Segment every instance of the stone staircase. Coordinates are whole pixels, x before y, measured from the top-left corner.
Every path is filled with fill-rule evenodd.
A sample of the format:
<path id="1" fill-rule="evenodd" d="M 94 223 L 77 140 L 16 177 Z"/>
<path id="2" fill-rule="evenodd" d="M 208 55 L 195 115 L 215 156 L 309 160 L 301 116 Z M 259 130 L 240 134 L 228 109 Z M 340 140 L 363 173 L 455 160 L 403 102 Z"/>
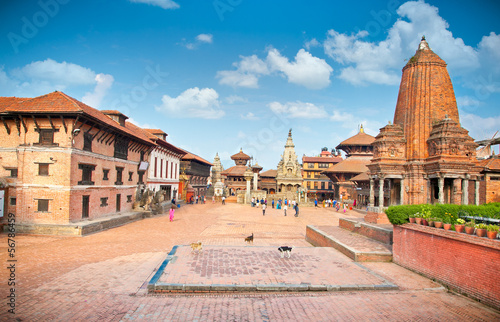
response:
<path id="1" fill-rule="evenodd" d="M 393 229 L 392 225 L 382 224 L 375 224 L 367 222 L 363 219 L 353 218 L 340 218 L 339 222 L 339 226 L 307 226 L 306 231 L 306 240 L 315 246 L 324 247 L 333 247 L 355 261 L 360 262 L 388 262 L 392 261 L 392 233 Z"/>

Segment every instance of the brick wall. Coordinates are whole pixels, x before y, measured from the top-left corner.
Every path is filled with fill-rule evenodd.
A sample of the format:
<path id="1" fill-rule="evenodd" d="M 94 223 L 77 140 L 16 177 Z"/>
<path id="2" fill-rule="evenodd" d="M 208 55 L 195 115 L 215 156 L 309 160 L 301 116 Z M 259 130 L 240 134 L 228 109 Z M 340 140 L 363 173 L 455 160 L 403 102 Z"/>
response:
<path id="1" fill-rule="evenodd" d="M 494 307 L 500 308 L 500 283 L 498 283 L 498 273 L 500 269 L 500 240 L 492 240 L 450 231 L 412 224 L 408 224 L 400 226 L 395 226 L 393 233 L 393 261 L 401 266 L 406 267 L 438 281 L 457 291 Z"/>

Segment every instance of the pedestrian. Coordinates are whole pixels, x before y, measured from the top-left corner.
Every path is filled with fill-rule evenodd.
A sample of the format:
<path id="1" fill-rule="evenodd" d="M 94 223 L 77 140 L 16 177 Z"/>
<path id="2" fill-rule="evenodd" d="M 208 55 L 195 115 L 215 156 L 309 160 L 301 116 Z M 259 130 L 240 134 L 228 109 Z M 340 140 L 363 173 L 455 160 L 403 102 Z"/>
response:
<path id="1" fill-rule="evenodd" d="M 315 204 L 315 208 L 318 207 L 318 200 L 316 197 L 314 202 Z"/>
<path id="2" fill-rule="evenodd" d="M 222 205 L 225 205 L 225 196 L 223 196 L 222 199 Z"/>
<path id="3" fill-rule="evenodd" d="M 266 204 L 262 204 L 263 217 L 264 215 L 265 217 Z"/>
<path id="4" fill-rule="evenodd" d="M 273 210 L 275 205 L 275 201 L 273 198 L 272 200 L 272 208 Z"/>
<path id="5" fill-rule="evenodd" d="M 283 207 L 284 211 L 284 216 L 287 216 L 287 212 L 286 214 L 287 210 L 287 204 L 285 203 Z"/>
<path id="6" fill-rule="evenodd" d="M 251 202 L 251 207 L 255 207 L 255 199 L 256 198 L 252 197 Z"/>
<path id="7" fill-rule="evenodd" d="M 176 206 L 172 205 L 170 210 L 169 212 L 169 216 L 170 222 L 172 222 L 174 218 L 175 208 L 175 207 Z"/>
<path id="8" fill-rule="evenodd" d="M 175 197 L 173 197 L 171 201 L 171 202 L 174 206 L 176 203 Z"/>
<path id="9" fill-rule="evenodd" d="M 197 194 L 195 198 L 196 204 L 198 204 L 198 203 L 199 198 Z"/>
<path id="10" fill-rule="evenodd" d="M 214 205 L 215 201 L 215 196 L 212 196 L 212 202 Z"/>
<path id="11" fill-rule="evenodd" d="M 299 207 L 298 202 L 295 206 L 295 217 L 298 217 L 299 213 Z"/>

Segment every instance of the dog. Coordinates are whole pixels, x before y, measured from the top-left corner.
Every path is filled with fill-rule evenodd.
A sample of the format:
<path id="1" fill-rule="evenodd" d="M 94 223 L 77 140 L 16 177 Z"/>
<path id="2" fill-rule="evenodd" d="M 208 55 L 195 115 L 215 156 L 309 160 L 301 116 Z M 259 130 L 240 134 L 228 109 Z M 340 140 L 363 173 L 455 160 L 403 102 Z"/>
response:
<path id="1" fill-rule="evenodd" d="M 278 249 L 281 254 L 281 258 L 285 258 L 284 257 L 286 254 L 289 259 L 291 256 L 291 251 L 295 248 L 294 246 L 288 247 L 290 246 L 282 246 L 278 248 Z"/>
<path id="2" fill-rule="evenodd" d="M 245 238 L 245 242 L 251 244 L 249 243 L 253 244 L 254 236 L 253 232 L 252 235 L 249 236 Z"/>
<path id="3" fill-rule="evenodd" d="M 202 242 L 198 241 L 197 243 L 191 243 L 192 253 L 195 252 L 199 253 L 203 251 L 203 249 Z"/>

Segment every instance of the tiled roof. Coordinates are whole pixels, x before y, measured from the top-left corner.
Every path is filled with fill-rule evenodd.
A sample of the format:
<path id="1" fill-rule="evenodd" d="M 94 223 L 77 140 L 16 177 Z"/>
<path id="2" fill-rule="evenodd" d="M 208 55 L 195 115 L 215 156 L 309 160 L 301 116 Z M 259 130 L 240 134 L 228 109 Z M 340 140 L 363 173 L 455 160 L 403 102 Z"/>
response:
<path id="1" fill-rule="evenodd" d="M 340 157 L 311 157 L 303 156 L 302 160 L 303 162 L 316 163 L 337 163 L 342 161 L 343 159 Z"/>
<path id="2" fill-rule="evenodd" d="M 496 172 L 500 171 L 500 158 L 497 156 L 493 156 L 493 157 L 486 159 L 482 160 L 478 160 L 476 164 L 481 167 L 484 168 L 484 171 L 492 171 Z"/>
<path id="3" fill-rule="evenodd" d="M 271 177 L 275 178 L 277 175 L 277 170 L 271 169 L 266 171 L 265 171 L 259 174 L 260 177 Z"/>
<path id="4" fill-rule="evenodd" d="M 129 118 L 128 117 L 119 111 L 115 110 L 100 110 L 101 112 L 105 114 L 116 115 L 121 115 L 125 117 L 125 118 Z"/>
<path id="5" fill-rule="evenodd" d="M 247 167 L 243 165 L 238 165 L 231 167 L 221 172 L 222 175 L 229 176 L 244 176 L 245 170 L 246 172 Z"/>
<path id="6" fill-rule="evenodd" d="M 158 129 L 143 129 L 146 131 L 152 134 L 163 134 L 167 135 L 168 134 L 163 131 L 164 130 Z"/>
<path id="7" fill-rule="evenodd" d="M 212 166 L 213 164 L 202 158 L 197 155 L 196 155 L 185 150 L 181 149 L 182 150 L 186 153 L 181 159 L 182 160 L 192 160 L 196 161 Z"/>
<path id="8" fill-rule="evenodd" d="M 362 173 L 368 171 L 367 165 L 371 163 L 369 159 L 348 158 L 338 163 L 329 167 L 327 170 L 323 171 L 325 173 Z"/>
<path id="9" fill-rule="evenodd" d="M 250 158 L 251 157 L 246 154 L 242 152 L 242 150 L 241 148 L 239 153 L 238 151 L 238 153 L 231 156 L 231 159 L 234 160 L 249 160 Z"/>
<path id="10" fill-rule="evenodd" d="M 350 179 L 350 181 L 369 181 L 370 179 L 368 175 L 368 172 L 364 172 L 357 175 Z"/>
<path id="11" fill-rule="evenodd" d="M 51 93 L 33 98 L 18 99 L 14 102 L 2 110 L 0 108 L 0 113 L 12 113 L 35 114 L 83 114 L 97 121 L 141 140 L 153 144 L 143 133 L 137 132 L 121 126 L 110 118 L 100 111 L 85 104 L 63 93 L 63 92 L 56 91 Z M 6 100 L 10 98 L 2 98 Z"/>
<path id="12" fill-rule="evenodd" d="M 336 148 L 337 149 L 341 148 L 343 146 L 362 146 L 371 145 L 371 144 L 375 139 L 376 138 L 372 136 L 363 132 L 359 132 L 359 133 L 345 140 L 339 144 Z"/>
<path id="13" fill-rule="evenodd" d="M 168 149 L 175 153 L 182 155 L 185 155 L 187 152 L 163 140 L 152 134 L 146 129 L 141 128 L 129 122 L 126 122 L 126 126 L 131 129 L 135 131 L 142 132 L 142 134 L 148 137 L 151 141 Z"/>
<path id="14" fill-rule="evenodd" d="M 22 101 L 28 99 L 26 98 L 8 97 L 0 97 L 0 112 L 2 112 L 6 110 L 11 104 Z"/>

